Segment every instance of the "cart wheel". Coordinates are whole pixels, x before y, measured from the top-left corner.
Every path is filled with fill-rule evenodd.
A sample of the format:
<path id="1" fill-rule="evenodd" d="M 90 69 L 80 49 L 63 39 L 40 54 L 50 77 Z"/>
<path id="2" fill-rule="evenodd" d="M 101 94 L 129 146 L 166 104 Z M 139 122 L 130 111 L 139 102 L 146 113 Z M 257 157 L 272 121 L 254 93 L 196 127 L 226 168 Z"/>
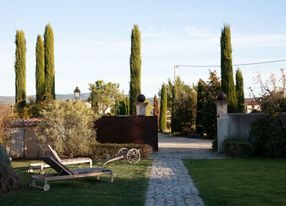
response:
<path id="1" fill-rule="evenodd" d="M 45 184 L 43 187 L 43 188 L 44 191 L 48 191 L 50 189 L 50 185 L 49 184 Z"/>
<path id="2" fill-rule="evenodd" d="M 135 163 L 139 162 L 141 157 L 140 150 L 138 149 L 133 148 L 129 150 L 127 154 L 127 159 L 129 163 Z"/>
<path id="3" fill-rule="evenodd" d="M 128 149 L 126 148 L 121 148 L 118 152 L 118 156 L 124 155 L 125 157 L 128 152 Z"/>

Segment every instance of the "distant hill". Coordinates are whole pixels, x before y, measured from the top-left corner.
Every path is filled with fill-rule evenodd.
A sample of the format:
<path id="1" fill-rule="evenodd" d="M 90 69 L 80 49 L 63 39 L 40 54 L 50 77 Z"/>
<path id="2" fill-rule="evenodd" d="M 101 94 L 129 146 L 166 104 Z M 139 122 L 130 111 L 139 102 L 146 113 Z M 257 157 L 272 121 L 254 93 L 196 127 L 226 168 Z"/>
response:
<path id="1" fill-rule="evenodd" d="M 14 104 L 15 102 L 15 97 L 13 96 L 0 96 L 0 104 Z M 56 99 L 63 100 L 70 100 L 74 99 L 74 94 L 56 94 Z M 87 100 L 90 95 L 89 93 L 82 93 L 81 95 L 81 99 L 83 100 Z M 35 99 L 35 95 L 30 95 L 32 96 L 28 96 L 27 99 L 33 98 L 32 99 L 34 100 Z"/>
<path id="2" fill-rule="evenodd" d="M 15 101 L 15 97 L 13 96 L 0 96 L 0 104 L 14 104 Z M 63 100 L 70 100 L 74 99 L 74 94 L 56 94 L 56 99 Z M 90 94 L 88 93 L 82 93 L 81 95 L 81 99 L 83 100 L 87 100 L 89 98 Z M 149 100 L 150 104 L 154 105 L 153 104 L 153 98 L 146 98 Z M 35 100 L 35 95 L 30 95 L 32 96 L 28 96 L 28 97 L 27 99 L 33 98 L 31 99 Z"/>

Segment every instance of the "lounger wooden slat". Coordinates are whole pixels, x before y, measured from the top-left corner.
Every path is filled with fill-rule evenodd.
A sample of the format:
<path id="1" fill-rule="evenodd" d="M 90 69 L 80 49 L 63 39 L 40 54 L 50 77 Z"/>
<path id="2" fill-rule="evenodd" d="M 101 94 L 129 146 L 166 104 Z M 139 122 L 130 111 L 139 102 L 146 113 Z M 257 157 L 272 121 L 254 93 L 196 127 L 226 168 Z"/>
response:
<path id="1" fill-rule="evenodd" d="M 97 177 L 98 180 L 100 176 L 107 175 L 111 176 L 110 182 L 113 182 L 113 174 L 112 170 L 105 168 L 88 168 L 73 170 L 68 169 L 67 167 L 53 158 L 52 157 L 44 156 L 46 157 L 41 157 L 42 160 L 57 172 L 56 174 L 52 174 L 46 175 L 48 174 L 38 175 L 32 175 L 32 181 L 30 185 L 30 186 L 43 189 L 44 191 L 48 191 L 50 189 L 50 185 L 47 183 L 50 181 L 81 178 L 86 177 Z M 37 185 L 38 180 L 39 181 L 43 181 L 43 185 Z"/>

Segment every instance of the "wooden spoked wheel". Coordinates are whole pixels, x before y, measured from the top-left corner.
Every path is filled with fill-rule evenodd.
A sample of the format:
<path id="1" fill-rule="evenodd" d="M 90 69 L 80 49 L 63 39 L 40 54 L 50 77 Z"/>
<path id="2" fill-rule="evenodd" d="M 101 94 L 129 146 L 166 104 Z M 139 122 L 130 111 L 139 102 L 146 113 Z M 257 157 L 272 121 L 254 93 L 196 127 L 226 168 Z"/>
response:
<path id="1" fill-rule="evenodd" d="M 118 152 L 118 156 L 124 155 L 125 157 L 128 152 L 128 149 L 126 148 L 121 148 Z"/>
<path id="2" fill-rule="evenodd" d="M 127 154 L 127 157 L 126 158 L 129 163 L 135 163 L 139 162 L 141 157 L 140 150 L 138 149 L 133 148 L 129 150 Z"/>

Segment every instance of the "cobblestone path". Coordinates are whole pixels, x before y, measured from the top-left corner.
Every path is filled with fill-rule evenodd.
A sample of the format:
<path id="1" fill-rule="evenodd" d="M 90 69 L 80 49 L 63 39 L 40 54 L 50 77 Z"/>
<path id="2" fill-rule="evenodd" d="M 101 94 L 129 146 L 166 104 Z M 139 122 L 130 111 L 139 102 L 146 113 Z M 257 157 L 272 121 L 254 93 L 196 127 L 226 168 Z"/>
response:
<path id="1" fill-rule="evenodd" d="M 184 205 L 193 206 L 200 206 L 204 205 L 203 200 L 199 197 L 199 192 L 183 163 L 181 159 L 206 159 L 223 158 L 222 156 L 211 151 L 211 142 L 207 140 L 202 140 L 177 137 L 172 137 L 165 135 L 159 135 L 159 152 L 152 154 L 153 161 L 146 198 L 145 206 L 186 206 Z"/>

